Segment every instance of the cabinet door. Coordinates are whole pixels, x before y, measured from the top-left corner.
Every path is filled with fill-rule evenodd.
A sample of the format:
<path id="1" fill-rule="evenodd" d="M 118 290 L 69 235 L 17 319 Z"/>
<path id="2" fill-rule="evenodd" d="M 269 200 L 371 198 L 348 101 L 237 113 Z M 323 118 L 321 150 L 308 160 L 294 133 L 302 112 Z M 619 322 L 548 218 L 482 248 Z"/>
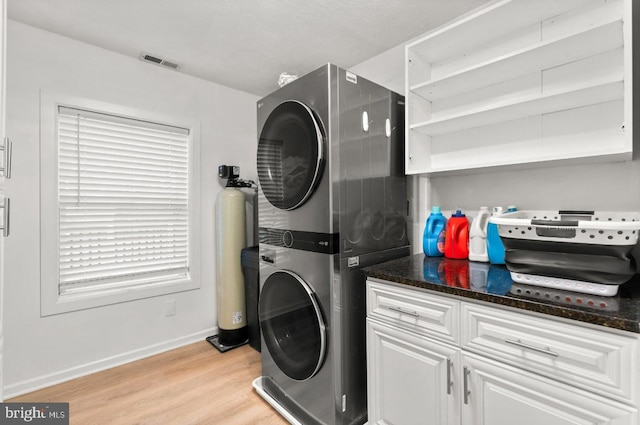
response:
<path id="1" fill-rule="evenodd" d="M 368 424 L 422 425 L 426 424 L 459 425 L 460 390 L 455 383 L 461 382 L 458 371 L 461 370 L 459 349 L 442 344 L 428 341 L 423 337 L 386 325 L 373 319 L 367 319 L 368 415 Z"/>
<path id="2" fill-rule="evenodd" d="M 475 355 L 464 353 L 462 363 L 462 393 L 462 420 L 465 425 L 540 425 L 599 424 L 624 425 L 637 424 L 637 412 L 635 408 L 546 378 Z"/>
<path id="3" fill-rule="evenodd" d="M 6 74 L 5 70 L 6 66 L 6 15 L 7 7 L 6 0 L 0 0 L 0 142 L 4 141 L 5 133 L 5 84 Z M 0 232 L 0 402 L 4 400 L 3 395 L 3 376 L 4 362 L 3 358 L 4 342 L 3 319 L 4 313 L 4 242 L 2 234 Z M 0 177 L 0 200 L 4 200 L 5 196 L 4 183 L 4 171 Z M 6 161 L 1 167 L 9 167 Z M 9 223 L 3 223 L 4 227 Z M 6 145 L 4 149 L 9 149 Z M 7 157 L 5 154 L 5 162 Z"/>

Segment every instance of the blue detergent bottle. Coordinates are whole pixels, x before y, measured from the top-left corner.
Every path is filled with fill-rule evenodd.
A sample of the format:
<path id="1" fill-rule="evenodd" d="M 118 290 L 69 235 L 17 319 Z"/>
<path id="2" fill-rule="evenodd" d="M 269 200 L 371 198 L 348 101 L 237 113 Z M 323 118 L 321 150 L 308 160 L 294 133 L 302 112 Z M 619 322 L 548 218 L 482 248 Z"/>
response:
<path id="1" fill-rule="evenodd" d="M 493 223 L 489 223 L 487 227 L 487 251 L 490 263 L 493 264 L 505 264 L 505 247 L 499 235 L 497 225 Z M 498 215 L 503 213 L 502 207 L 494 207 L 492 211 L 492 215 Z M 509 206 L 505 212 L 513 212 L 518 209 L 514 206 Z"/>
<path id="2" fill-rule="evenodd" d="M 433 257 L 443 256 L 444 249 L 444 245 L 440 235 L 446 227 L 447 223 L 447 218 L 443 215 L 439 206 L 433 206 L 430 214 L 426 221 L 426 223 L 423 235 L 423 250 L 425 255 Z"/>

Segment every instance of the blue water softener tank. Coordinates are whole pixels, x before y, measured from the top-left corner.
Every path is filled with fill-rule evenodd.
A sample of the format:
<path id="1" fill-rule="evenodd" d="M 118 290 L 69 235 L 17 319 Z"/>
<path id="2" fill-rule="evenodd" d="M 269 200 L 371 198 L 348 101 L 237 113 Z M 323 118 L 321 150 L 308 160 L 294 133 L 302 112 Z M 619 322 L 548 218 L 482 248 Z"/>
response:
<path id="1" fill-rule="evenodd" d="M 493 264 L 505 264 L 505 248 L 499 235 L 497 225 L 493 223 L 489 223 L 487 229 L 487 251 L 490 263 Z M 492 215 L 498 215 L 503 213 L 502 207 L 494 207 L 492 210 Z M 517 211 L 516 206 L 509 206 L 505 212 L 513 212 Z"/>
<path id="2" fill-rule="evenodd" d="M 426 221 L 426 223 L 423 235 L 423 251 L 426 256 L 443 256 L 444 250 L 444 240 L 441 239 L 441 235 L 447 224 L 447 218 L 443 215 L 439 206 L 433 206 L 430 214 Z"/>

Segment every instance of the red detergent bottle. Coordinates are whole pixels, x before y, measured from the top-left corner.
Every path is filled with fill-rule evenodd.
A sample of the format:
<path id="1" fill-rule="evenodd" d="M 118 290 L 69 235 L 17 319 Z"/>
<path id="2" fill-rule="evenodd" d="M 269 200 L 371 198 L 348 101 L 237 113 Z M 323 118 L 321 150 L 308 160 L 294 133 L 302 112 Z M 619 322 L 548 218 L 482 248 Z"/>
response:
<path id="1" fill-rule="evenodd" d="M 457 210 L 450 218 L 447 223 L 444 245 L 444 257 L 452 259 L 467 259 L 469 254 L 468 243 L 469 245 L 469 222 L 465 214 L 463 214 L 461 210 Z"/>

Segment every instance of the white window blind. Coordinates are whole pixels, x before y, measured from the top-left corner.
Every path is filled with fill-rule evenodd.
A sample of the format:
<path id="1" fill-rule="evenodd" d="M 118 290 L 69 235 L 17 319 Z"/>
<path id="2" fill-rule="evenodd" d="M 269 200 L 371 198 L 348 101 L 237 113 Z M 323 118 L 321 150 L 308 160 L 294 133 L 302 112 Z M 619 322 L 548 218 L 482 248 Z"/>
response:
<path id="1" fill-rule="evenodd" d="M 58 107 L 58 191 L 59 225 L 59 293 L 63 294 L 144 285 L 182 278 L 189 273 L 188 227 L 189 207 L 189 131 L 186 129 L 99 113 L 64 107 Z"/>

